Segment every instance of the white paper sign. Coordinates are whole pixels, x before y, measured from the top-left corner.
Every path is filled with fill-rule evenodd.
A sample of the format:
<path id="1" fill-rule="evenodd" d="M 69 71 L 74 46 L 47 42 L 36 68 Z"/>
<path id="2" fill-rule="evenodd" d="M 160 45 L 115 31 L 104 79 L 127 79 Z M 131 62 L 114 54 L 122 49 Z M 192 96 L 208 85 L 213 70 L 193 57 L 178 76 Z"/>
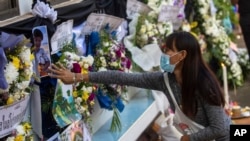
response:
<path id="1" fill-rule="evenodd" d="M 172 22 L 173 26 L 173 27 L 175 30 L 179 28 L 182 24 L 182 22 L 183 18 L 180 18 L 178 17 L 180 13 L 181 9 L 181 8 L 177 6 L 163 5 L 162 6 L 158 17 L 158 21 L 161 22 L 170 22 L 168 21 Z"/>
<path id="2" fill-rule="evenodd" d="M 51 54 L 54 54 L 61 50 L 64 44 L 70 42 L 71 42 L 72 38 L 73 30 L 73 20 L 68 20 L 68 21 L 61 24 L 57 26 L 57 29 L 53 35 L 51 39 L 51 47 L 52 49 Z"/>
<path id="3" fill-rule="evenodd" d="M 14 104 L 9 106 L 1 106 L 0 109 L 0 138 L 1 138 L 8 135 L 9 134 L 11 134 L 13 130 L 14 130 L 16 126 L 20 124 L 20 123 L 23 119 L 26 112 L 27 107 L 29 99 L 29 96 L 27 96 L 22 100 L 21 100 Z"/>
<path id="4" fill-rule="evenodd" d="M 130 19 L 134 19 L 133 18 L 136 13 L 138 13 L 142 14 L 142 13 L 146 14 L 150 12 L 151 11 L 153 10 L 147 5 L 139 1 L 135 0 L 128 0 L 127 3 L 127 7 L 126 12 L 128 17 L 126 18 Z"/>
<path id="5" fill-rule="evenodd" d="M 124 19 L 114 16 L 105 14 L 97 13 L 91 13 L 88 17 L 86 21 L 86 23 L 84 27 L 83 28 L 83 34 L 89 34 L 93 31 L 101 31 L 99 30 L 107 24 L 109 24 L 109 25 L 111 29 L 111 30 L 115 30 L 121 25 L 124 20 Z"/>

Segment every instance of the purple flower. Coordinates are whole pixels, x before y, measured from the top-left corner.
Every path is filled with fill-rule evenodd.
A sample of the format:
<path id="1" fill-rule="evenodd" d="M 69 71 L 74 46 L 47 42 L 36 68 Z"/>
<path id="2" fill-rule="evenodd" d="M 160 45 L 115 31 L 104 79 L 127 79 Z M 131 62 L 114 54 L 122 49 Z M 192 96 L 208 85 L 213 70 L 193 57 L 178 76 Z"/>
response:
<path id="1" fill-rule="evenodd" d="M 88 99 L 89 101 L 93 101 L 95 97 L 95 94 L 93 93 L 91 93 Z"/>
<path id="2" fill-rule="evenodd" d="M 121 50 L 116 50 L 116 57 L 117 55 L 120 59 L 122 53 Z"/>

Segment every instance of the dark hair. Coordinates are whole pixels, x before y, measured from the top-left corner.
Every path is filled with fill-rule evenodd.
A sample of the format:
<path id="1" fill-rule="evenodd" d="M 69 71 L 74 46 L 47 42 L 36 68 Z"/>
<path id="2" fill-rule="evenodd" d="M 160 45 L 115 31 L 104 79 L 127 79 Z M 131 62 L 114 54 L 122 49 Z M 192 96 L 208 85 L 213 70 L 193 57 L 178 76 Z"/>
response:
<path id="1" fill-rule="evenodd" d="M 39 29 L 35 29 L 33 32 L 33 36 L 36 37 L 41 37 L 39 38 L 43 39 L 43 34 Z"/>
<path id="2" fill-rule="evenodd" d="M 167 37 L 166 42 L 166 47 L 174 51 L 174 46 L 179 51 L 186 50 L 187 54 L 185 59 L 184 59 L 182 71 L 182 87 L 181 91 L 182 95 L 182 108 L 184 113 L 192 117 L 196 114 L 197 110 L 197 101 L 195 100 L 197 96 L 203 98 L 207 102 L 213 105 L 221 106 L 225 106 L 225 101 L 223 93 L 218 80 L 216 76 L 212 71 L 207 64 L 203 59 L 201 52 L 200 46 L 197 40 L 191 33 L 182 31 L 173 33 Z"/>

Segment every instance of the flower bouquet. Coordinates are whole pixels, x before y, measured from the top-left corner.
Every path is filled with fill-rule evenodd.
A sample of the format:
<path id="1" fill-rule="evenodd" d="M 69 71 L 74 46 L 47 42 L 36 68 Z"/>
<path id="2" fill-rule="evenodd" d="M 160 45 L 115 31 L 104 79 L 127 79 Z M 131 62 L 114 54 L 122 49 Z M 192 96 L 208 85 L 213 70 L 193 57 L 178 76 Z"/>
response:
<path id="1" fill-rule="evenodd" d="M 60 59 L 56 62 L 61 64 L 66 68 L 70 70 L 75 73 L 80 73 L 85 74 L 91 71 L 94 60 L 94 59 L 90 54 L 86 57 L 77 55 L 77 51 L 75 46 L 71 43 L 65 43 L 61 51 Z M 92 111 L 92 108 L 94 104 L 94 99 L 95 95 L 94 95 L 96 88 L 96 86 L 91 84 L 92 83 L 84 82 L 80 82 L 78 83 L 73 85 L 73 90 L 72 95 L 73 97 L 76 110 L 82 115 L 85 123 L 89 124 L 90 120 L 90 115 Z"/>
<path id="2" fill-rule="evenodd" d="M 220 63 L 221 63 L 225 64 L 229 71 L 228 72 L 228 76 L 229 84 L 235 86 L 241 86 L 243 83 L 243 78 L 241 66 L 240 67 L 239 63 L 230 57 L 230 52 L 231 40 L 224 27 L 222 22 L 226 15 L 221 13 L 221 9 L 219 12 L 220 16 L 217 15 L 217 12 L 214 4 L 213 1 L 209 1 L 205 0 L 207 1 L 198 1 L 194 2 L 195 19 L 198 23 L 198 27 L 197 27 L 205 37 L 207 42 L 207 48 L 209 55 L 210 56 L 208 60 L 211 61 L 212 59 L 216 60 L 217 64 L 214 64 L 215 69 L 217 67 L 221 68 L 220 67 Z M 221 75 L 221 71 L 219 68 L 216 73 L 221 79 Z"/>
<path id="3" fill-rule="evenodd" d="M 114 31 L 110 31 L 109 25 L 107 24 L 103 29 L 99 31 L 99 35 L 100 41 L 97 45 L 96 48 L 96 53 L 94 56 L 94 63 L 93 65 L 94 71 L 99 71 L 116 70 L 124 72 L 128 72 L 131 68 L 131 64 L 130 60 L 126 55 L 126 51 L 124 45 L 116 40 L 116 32 Z M 121 122 L 119 116 L 119 112 L 122 112 L 124 108 L 124 105 L 122 100 L 124 100 L 124 92 L 126 92 L 126 86 L 116 85 L 115 84 L 109 85 L 100 84 L 99 86 L 98 84 L 98 90 L 96 95 L 101 107 L 109 110 L 113 110 L 114 113 L 113 116 L 111 125 L 110 130 L 113 131 L 121 130 Z"/>
<path id="4" fill-rule="evenodd" d="M 12 133 L 12 130 L 17 127 L 22 126 L 22 121 L 25 115 L 28 106 L 29 98 L 31 91 L 32 90 L 30 86 L 31 79 L 33 75 L 33 65 L 32 60 L 33 62 L 34 57 L 31 53 L 31 49 L 25 45 L 31 42 L 22 35 L 17 36 L 13 34 L 10 34 L 2 32 L 0 38 L 0 107 L 0 111 L 3 117 L 2 122 L 11 121 L 13 123 L 7 123 L 5 128 L 1 130 L 0 134 L 0 138 Z M 24 135 L 20 135 L 20 137 L 19 134 L 12 139 L 24 137 Z"/>
<path id="5" fill-rule="evenodd" d="M 7 83 L 7 87 L 5 88 L 0 87 L 0 92 L 1 96 L 0 101 L 0 106 L 13 104 L 14 103 L 24 98 L 28 95 L 30 94 L 30 90 L 29 86 L 31 78 L 33 74 L 33 66 L 32 61 L 34 57 L 31 53 L 31 52 L 30 48 L 25 45 L 30 41 L 21 36 L 17 37 L 13 37 L 12 39 L 16 40 L 20 40 L 14 45 L 10 46 L 10 48 L 7 48 L 9 46 L 7 42 L 6 44 L 6 49 L 4 49 L 5 47 L 5 43 L 1 48 L 3 57 L 5 57 L 1 59 L 1 71 L 3 71 L 3 74 L 1 74 L 2 79 L 1 80 L 1 85 L 3 85 L 6 81 Z M 5 35 L 8 36 L 13 36 L 11 35 Z"/>
<path id="6" fill-rule="evenodd" d="M 159 62 L 161 54 L 161 50 L 159 46 L 164 39 L 168 34 L 172 33 L 173 29 L 172 24 L 171 22 L 158 22 L 157 18 L 155 18 L 159 16 L 158 15 L 155 11 L 151 11 L 148 15 L 142 14 L 136 14 L 132 20 L 129 24 L 129 35 L 124 38 L 124 43 L 126 48 L 130 51 L 133 61 L 144 71 L 148 71 L 155 67 L 159 66 Z"/>

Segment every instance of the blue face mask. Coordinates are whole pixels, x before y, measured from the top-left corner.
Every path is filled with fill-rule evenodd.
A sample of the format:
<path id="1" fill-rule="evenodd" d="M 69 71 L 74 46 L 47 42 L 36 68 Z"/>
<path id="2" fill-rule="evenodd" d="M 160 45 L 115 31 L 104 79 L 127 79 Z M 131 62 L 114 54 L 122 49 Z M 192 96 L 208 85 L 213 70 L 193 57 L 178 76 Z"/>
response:
<path id="1" fill-rule="evenodd" d="M 174 71 L 175 67 L 178 62 L 175 64 L 170 64 L 170 56 L 166 54 L 162 54 L 161 57 L 160 62 L 160 66 L 162 69 L 163 70 L 167 72 L 172 73 Z"/>

